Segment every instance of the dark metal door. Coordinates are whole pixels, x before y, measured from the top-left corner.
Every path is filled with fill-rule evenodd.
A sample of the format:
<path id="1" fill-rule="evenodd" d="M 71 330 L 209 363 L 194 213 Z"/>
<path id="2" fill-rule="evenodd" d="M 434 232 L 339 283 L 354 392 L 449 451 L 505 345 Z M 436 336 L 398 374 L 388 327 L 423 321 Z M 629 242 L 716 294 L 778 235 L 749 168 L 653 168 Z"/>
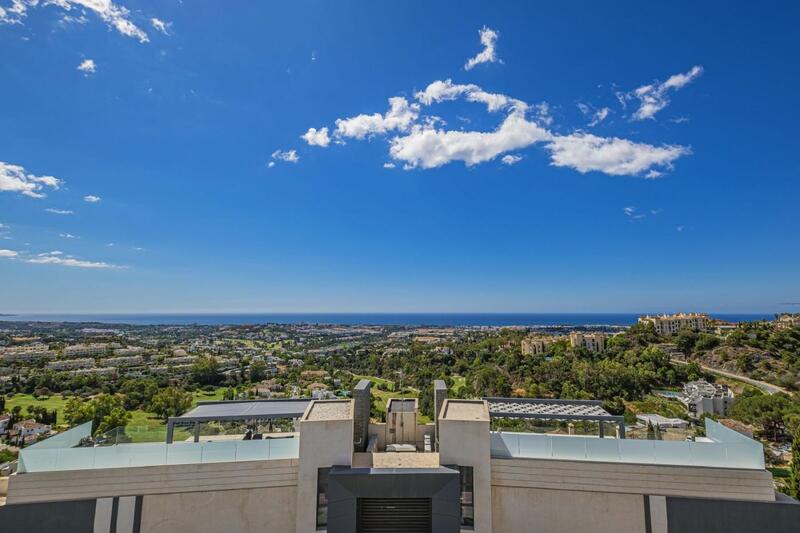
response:
<path id="1" fill-rule="evenodd" d="M 358 518 L 357 527 L 357 533 L 432 533 L 432 502 L 430 498 L 357 498 L 357 505 Z"/>

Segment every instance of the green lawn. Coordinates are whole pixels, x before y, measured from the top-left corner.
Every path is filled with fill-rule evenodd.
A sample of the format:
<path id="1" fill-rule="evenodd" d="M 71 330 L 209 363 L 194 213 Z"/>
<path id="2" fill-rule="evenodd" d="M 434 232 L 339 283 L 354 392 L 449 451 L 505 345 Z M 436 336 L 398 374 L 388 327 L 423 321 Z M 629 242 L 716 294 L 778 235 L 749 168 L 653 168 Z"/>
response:
<path id="1" fill-rule="evenodd" d="M 676 400 L 669 399 L 652 395 L 646 395 L 642 401 L 638 401 L 626 402 L 629 409 L 636 414 L 657 414 L 671 418 L 686 418 L 687 414 L 686 408 L 683 404 Z"/>
<path id="2" fill-rule="evenodd" d="M 358 381 L 359 380 L 366 379 L 372 382 L 376 385 L 383 383 L 387 386 L 389 390 L 393 390 L 395 385 L 393 381 L 386 379 L 378 377 L 353 374 L 353 378 Z"/>
<path id="3" fill-rule="evenodd" d="M 213 392 L 197 391 L 193 393 L 193 399 L 194 405 L 201 401 L 218 401 L 223 400 L 223 396 L 225 391 L 228 387 L 216 387 Z"/>
<path id="4" fill-rule="evenodd" d="M 151 413 L 140 410 L 131 411 L 132 418 L 125 429 L 126 435 L 130 438 L 132 442 L 166 442 L 166 423 L 161 419 L 156 417 Z M 174 441 L 182 441 L 189 437 L 190 433 L 186 429 L 176 428 L 174 435 Z"/>
<path id="5" fill-rule="evenodd" d="M 126 428 L 126 434 L 135 442 L 164 442 L 166 437 L 166 425 L 163 421 L 152 414 L 139 409 L 131 411 L 132 417 L 130 422 Z M 21 406 L 23 415 L 28 405 L 42 406 L 50 410 L 56 409 L 58 413 L 58 424 L 66 424 L 63 415 L 64 407 L 67 401 L 58 394 L 37 399 L 29 394 L 17 394 L 12 397 L 6 396 L 6 410 L 10 410 L 17 405 Z M 218 387 L 213 392 L 197 391 L 193 393 L 193 401 L 194 405 L 201 401 L 209 401 L 222 400 L 225 387 Z M 185 439 L 190 434 L 184 430 L 176 430 L 174 437 L 176 441 Z"/>
<path id="6" fill-rule="evenodd" d="M 63 414 L 63 410 L 67 400 L 62 398 L 59 394 L 43 397 L 35 398 L 29 394 L 15 394 L 13 397 L 6 395 L 6 411 L 9 411 L 18 405 L 22 408 L 22 414 L 25 415 L 27 406 L 32 405 L 44 407 L 49 410 L 57 409 L 58 415 L 58 424 L 64 423 Z"/>

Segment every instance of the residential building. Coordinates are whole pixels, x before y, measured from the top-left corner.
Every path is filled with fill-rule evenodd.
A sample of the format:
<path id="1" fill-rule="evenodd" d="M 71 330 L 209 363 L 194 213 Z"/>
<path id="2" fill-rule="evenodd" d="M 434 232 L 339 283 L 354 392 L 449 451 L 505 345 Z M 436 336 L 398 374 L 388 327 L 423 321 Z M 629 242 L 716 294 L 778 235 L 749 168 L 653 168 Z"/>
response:
<path id="1" fill-rule="evenodd" d="M 45 344 L 31 344 L 33 345 L 15 346 L 0 348 L 0 360 L 4 364 L 27 363 L 33 363 L 41 361 L 54 360 L 57 356 L 56 352 L 52 350 Z"/>
<path id="2" fill-rule="evenodd" d="M 51 429 L 50 425 L 39 423 L 32 419 L 22 421 L 18 422 L 13 425 L 13 428 L 22 439 L 26 439 L 30 437 L 36 437 L 45 434 L 50 433 Z"/>
<path id="3" fill-rule="evenodd" d="M 603 352 L 605 349 L 606 334 L 602 333 L 586 333 L 572 332 L 570 335 L 570 345 L 574 348 L 583 348 L 591 352 Z"/>
<path id="4" fill-rule="evenodd" d="M 776 318 L 774 324 L 777 329 L 787 329 L 795 327 L 800 327 L 800 314 L 783 314 Z"/>
<path id="5" fill-rule="evenodd" d="M 733 403 L 734 395 L 727 385 L 717 384 L 713 384 L 701 379 L 696 381 L 687 382 L 684 386 L 683 394 L 677 398 L 686 405 L 690 416 L 695 418 L 699 418 L 707 414 L 718 415 L 723 416 L 727 414 L 728 407 Z"/>
<path id="6" fill-rule="evenodd" d="M 95 360 L 92 358 L 81 358 L 77 359 L 61 359 L 47 363 L 46 368 L 50 370 L 60 371 L 65 370 L 69 370 L 91 368 L 95 366 Z"/>
<path id="7" fill-rule="evenodd" d="M 709 329 L 710 318 L 708 314 L 700 313 L 680 313 L 671 315 L 650 315 L 639 317 L 639 323 L 652 323 L 657 334 L 665 336 L 669 336 L 677 334 L 681 329 L 688 329 L 694 331 L 705 331 Z"/>
<path id="8" fill-rule="evenodd" d="M 0 435 L 5 434 L 8 428 L 8 425 L 11 419 L 10 415 L 6 415 L 0 414 Z"/>
<path id="9" fill-rule="evenodd" d="M 561 337 L 540 335 L 531 335 L 522 340 L 521 347 L 522 355 L 535 355 L 544 354 L 552 344 L 561 339 Z"/>
<path id="10" fill-rule="evenodd" d="M 136 366 L 144 364 L 144 358 L 140 355 L 135 355 L 133 356 L 126 356 L 106 358 L 98 360 L 98 366 L 111 367 L 119 367 Z"/>
<path id="11" fill-rule="evenodd" d="M 119 357 L 140 356 L 145 353 L 145 348 L 136 346 L 128 346 L 130 347 L 114 349 L 114 356 Z"/>
<path id="12" fill-rule="evenodd" d="M 588 436 L 491 431 L 493 418 L 581 420 L 617 425 L 619 436 L 624 436 L 624 417 L 608 415 L 599 402 L 516 398 L 448 399 L 445 383 L 435 383 L 433 423 L 419 424 L 416 399 L 393 398 L 388 402 L 386 423 L 370 420 L 371 383 L 363 379 L 353 390 L 353 400 L 272 400 L 204 402 L 180 417 L 169 418 L 165 444 L 144 443 L 74 448 L 92 432 L 89 423 L 21 450 L 18 472 L 9 478 L 7 505 L 0 507 L 0 523 L 11 531 L 23 530 L 32 516 L 40 516 L 40 530 L 115 532 L 220 531 L 288 533 L 389 531 L 451 533 L 467 530 L 477 533 L 548 532 L 706 533 L 795 532 L 800 521 L 800 506 L 776 500 L 771 472 L 766 470 L 762 445 L 707 418 L 705 437 L 693 442 L 629 440 L 598 435 Z M 220 420 L 257 426 L 234 441 L 230 435 L 201 435 L 201 428 Z M 173 442 L 175 427 L 188 428 L 193 442 Z M 275 420 L 290 421 L 294 431 L 272 432 Z"/>
<path id="13" fill-rule="evenodd" d="M 105 355 L 109 346 L 102 343 L 94 343 L 92 344 L 79 344 L 68 346 L 63 349 L 63 355 L 65 358 L 88 357 L 95 357 Z"/>

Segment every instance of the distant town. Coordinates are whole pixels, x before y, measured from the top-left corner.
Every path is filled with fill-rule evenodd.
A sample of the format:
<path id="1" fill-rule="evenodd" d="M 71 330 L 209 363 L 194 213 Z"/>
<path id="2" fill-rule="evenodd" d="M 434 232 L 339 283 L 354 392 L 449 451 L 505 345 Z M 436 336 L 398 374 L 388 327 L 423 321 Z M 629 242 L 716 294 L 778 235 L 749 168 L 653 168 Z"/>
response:
<path id="1" fill-rule="evenodd" d="M 35 471 L 30 452 L 77 431 L 82 435 L 79 446 L 99 447 L 129 444 L 241 440 L 297 436 L 300 411 L 258 416 L 245 414 L 254 400 L 300 402 L 316 401 L 335 409 L 319 417 L 340 416 L 336 401 L 362 405 L 372 444 L 394 454 L 405 451 L 433 452 L 442 399 L 484 399 L 488 404 L 494 440 L 530 433 L 553 436 L 595 436 L 642 441 L 721 443 L 716 424 L 763 446 L 763 457 L 773 490 L 796 496 L 798 453 L 792 453 L 792 435 L 800 431 L 800 314 L 783 314 L 764 321 L 730 323 L 700 312 L 670 315 L 642 315 L 634 326 L 475 326 L 465 327 L 299 324 L 208 325 L 138 325 L 54 322 L 3 322 L 0 337 L 0 498 L 7 497 L 8 481 L 18 473 Z M 237 412 L 219 417 L 213 406 L 227 404 Z M 212 409 L 214 417 L 192 419 L 199 410 Z M 416 426 L 410 445 L 399 437 Z M 474 512 L 462 506 L 462 525 L 471 523 L 464 513 Z M 682 455 L 678 463 L 696 460 Z"/>

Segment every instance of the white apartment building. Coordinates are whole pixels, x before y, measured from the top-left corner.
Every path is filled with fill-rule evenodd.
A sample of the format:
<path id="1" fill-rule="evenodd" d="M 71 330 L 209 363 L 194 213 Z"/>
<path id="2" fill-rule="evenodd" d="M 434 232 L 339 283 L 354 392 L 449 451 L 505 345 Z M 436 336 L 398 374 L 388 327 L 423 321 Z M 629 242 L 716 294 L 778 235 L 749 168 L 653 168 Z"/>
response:
<path id="1" fill-rule="evenodd" d="M 0 361 L 6 364 L 35 362 L 43 360 L 50 360 L 54 359 L 58 356 L 55 351 L 49 349 L 47 345 L 43 344 L 32 344 L 34 345 L 17 346 L 0 348 Z"/>
<path id="2" fill-rule="evenodd" d="M 555 342 L 562 339 L 563 337 L 540 335 L 531 335 L 522 340 L 521 349 L 523 355 L 535 355 L 544 354 L 550 346 Z"/>
<path id="3" fill-rule="evenodd" d="M 787 329 L 795 327 L 800 327 L 800 314 L 790 314 L 786 313 L 779 316 L 774 322 L 775 327 L 779 329 Z"/>
<path id="4" fill-rule="evenodd" d="M 91 357 L 104 355 L 107 351 L 108 345 L 101 343 L 95 343 L 91 344 L 79 344 L 65 347 L 63 351 L 63 356 L 72 358 L 77 357 Z"/>
<path id="5" fill-rule="evenodd" d="M 117 367 L 136 366 L 144 364 L 144 358 L 140 355 L 133 355 L 135 356 L 115 357 L 98 360 L 98 366 L 107 367 Z"/>
<path id="6" fill-rule="evenodd" d="M 718 415 L 722 416 L 726 415 L 728 407 L 734 402 L 734 395 L 727 385 L 713 384 L 701 379 L 696 381 L 687 382 L 684 386 L 683 394 L 678 399 L 686 405 L 690 416 L 695 418 L 699 418 L 707 414 Z"/>
<path id="7" fill-rule="evenodd" d="M 65 359 L 54 361 L 47 363 L 46 368 L 50 370 L 54 370 L 58 371 L 91 368 L 95 367 L 95 360 L 91 358 L 80 358 L 76 359 Z"/>
<path id="8" fill-rule="evenodd" d="M 145 348 L 136 346 L 131 347 L 115 349 L 113 352 L 115 357 L 125 357 L 132 356 L 143 355 L 145 351 Z"/>
<path id="9" fill-rule="evenodd" d="M 36 531 L 146 533 L 182 531 L 300 533 L 371 533 L 393 531 L 407 533 L 518 533 L 522 532 L 681 533 L 796 533 L 800 520 L 800 506 L 776 499 L 771 472 L 765 469 L 762 445 L 708 418 L 705 437 L 693 442 L 631 440 L 599 435 L 587 436 L 493 431 L 491 421 L 497 418 L 591 420 L 624 426 L 624 419 L 604 412 L 601 402 L 514 398 L 448 399 L 446 384 L 435 382 L 433 423 L 418 423 L 416 399 L 390 399 L 385 423 L 370 420 L 370 383 L 362 380 L 353 391 L 353 400 L 275 400 L 203 402 L 186 414 L 169 419 L 166 442 L 77 447 L 91 431 L 91 422 L 21 450 L 18 472 L 8 478 L 7 504 L 0 507 L 0 523 L 10 531 L 26 531 L 32 515 L 40 518 Z M 239 439 L 200 434 L 204 424 L 219 421 L 260 421 Z M 292 421 L 294 431 L 272 432 L 272 421 Z M 174 429 L 181 427 L 194 438 L 173 442 Z"/>
<path id="10" fill-rule="evenodd" d="M 708 314 L 702 313 L 680 313 L 671 315 L 648 315 L 639 317 L 639 323 L 652 323 L 657 334 L 665 336 L 675 335 L 682 329 L 688 329 L 699 332 L 708 330 L 710 326 L 710 318 Z"/>
<path id="11" fill-rule="evenodd" d="M 570 345 L 574 348 L 584 348 L 591 352 L 603 352 L 605 349 L 606 334 L 602 333 L 586 333 L 572 332 L 570 335 Z"/>

